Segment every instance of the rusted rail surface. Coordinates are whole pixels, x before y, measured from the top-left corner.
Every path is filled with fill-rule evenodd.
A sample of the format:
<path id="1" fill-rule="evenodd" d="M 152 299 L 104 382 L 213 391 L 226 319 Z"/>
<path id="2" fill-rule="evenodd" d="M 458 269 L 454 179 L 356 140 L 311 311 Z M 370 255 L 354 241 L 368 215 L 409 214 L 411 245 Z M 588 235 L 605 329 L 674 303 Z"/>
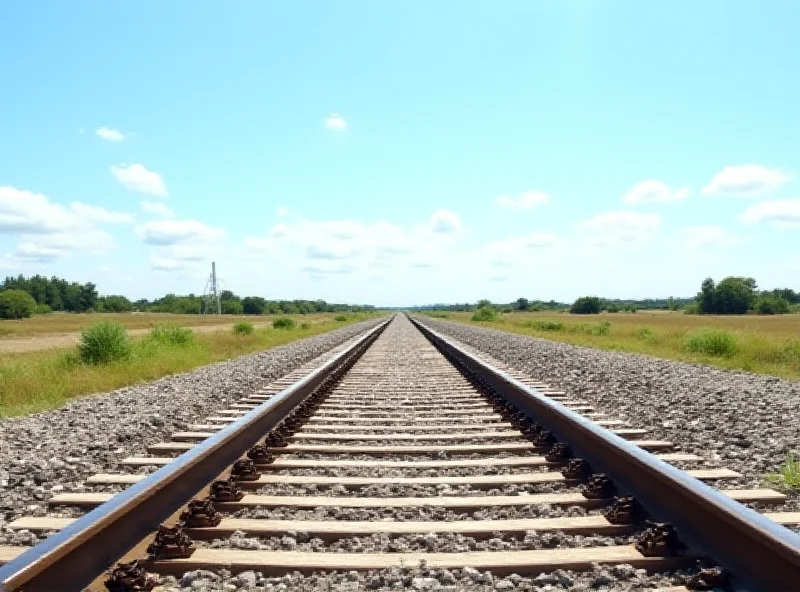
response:
<path id="1" fill-rule="evenodd" d="M 333 358 L 272 398 L 265 404 L 251 411 L 135 485 L 125 490 L 40 544 L 23 553 L 0 569 L 0 591 L 46 592 L 81 590 L 128 551 L 157 528 L 162 521 L 184 505 L 200 490 L 232 464 L 320 386 L 345 372 L 384 330 L 390 320 L 386 320 L 366 333 Z"/>
<path id="2" fill-rule="evenodd" d="M 593 468 L 612 476 L 615 482 L 633 495 L 653 515 L 675 526 L 685 541 L 713 558 L 722 565 L 731 567 L 737 575 L 737 590 L 780 591 L 800 590 L 800 536 L 727 497 L 696 479 L 590 421 L 454 344 L 449 338 L 411 318 L 414 324 L 448 359 L 481 381 L 535 421 L 545 425 L 559 441 L 568 442 L 575 455 L 587 460 Z"/>

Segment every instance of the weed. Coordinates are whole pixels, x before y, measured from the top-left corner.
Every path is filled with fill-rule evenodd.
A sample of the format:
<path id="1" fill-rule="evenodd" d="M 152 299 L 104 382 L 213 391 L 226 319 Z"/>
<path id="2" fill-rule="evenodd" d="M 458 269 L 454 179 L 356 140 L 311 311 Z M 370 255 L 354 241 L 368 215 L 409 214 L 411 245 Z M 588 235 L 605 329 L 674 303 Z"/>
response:
<path id="1" fill-rule="evenodd" d="M 159 343 L 177 346 L 184 346 L 194 341 L 194 335 L 191 329 L 174 324 L 165 324 L 163 325 L 156 325 L 151 331 L 149 338 Z"/>
<path id="2" fill-rule="evenodd" d="M 643 327 L 636 329 L 635 334 L 636 338 L 647 343 L 654 344 L 657 340 L 657 335 L 653 330 L 648 327 Z"/>
<path id="3" fill-rule="evenodd" d="M 767 482 L 774 486 L 785 490 L 790 489 L 800 490 L 800 462 L 789 452 L 784 463 L 777 473 L 768 474 L 766 478 Z"/>
<path id="4" fill-rule="evenodd" d="M 791 339 L 784 343 L 781 349 L 782 358 L 789 363 L 800 364 L 800 339 Z"/>
<path id="5" fill-rule="evenodd" d="M 254 331 L 254 327 L 251 323 L 245 322 L 240 322 L 233 325 L 233 333 L 239 335 L 251 335 Z"/>
<path id="6" fill-rule="evenodd" d="M 311 326 L 311 324 L 307 322 L 302 322 L 304 323 L 301 323 L 300 327 L 302 330 L 306 330 L 310 328 Z"/>
<path id="7" fill-rule="evenodd" d="M 348 317 L 345 315 L 339 315 L 335 317 L 334 316 L 334 321 L 339 322 L 344 322 L 348 320 Z"/>
<path id="8" fill-rule="evenodd" d="M 717 357 L 732 357 L 738 350 L 738 344 L 736 338 L 731 334 L 723 330 L 708 328 L 701 328 L 687 335 L 685 346 L 688 352 L 704 354 Z"/>
<path id="9" fill-rule="evenodd" d="M 292 330 L 295 326 L 295 321 L 288 317 L 281 317 L 273 320 L 272 324 L 273 328 L 277 329 Z M 333 319 L 338 321 L 338 318 Z"/>
<path id="10" fill-rule="evenodd" d="M 451 317 L 448 313 L 435 311 L 432 311 L 425 313 L 428 316 L 434 318 L 438 318 L 447 319 Z"/>
<path id="11" fill-rule="evenodd" d="M 479 307 L 471 317 L 471 321 L 482 322 L 490 322 L 498 320 L 498 315 L 496 311 L 490 307 Z"/>
<path id="12" fill-rule="evenodd" d="M 532 320 L 524 323 L 523 322 L 523 326 L 529 327 L 539 331 L 546 331 L 551 332 L 560 331 L 564 331 L 565 327 L 564 323 L 546 320 Z"/>
<path id="13" fill-rule="evenodd" d="M 96 365 L 101 364 L 108 364 L 115 361 L 124 360 L 130 357 L 132 349 L 131 342 L 126 330 L 121 324 L 108 321 L 102 321 L 87 328 L 82 332 L 80 342 L 78 346 L 79 357 L 84 363 Z"/>

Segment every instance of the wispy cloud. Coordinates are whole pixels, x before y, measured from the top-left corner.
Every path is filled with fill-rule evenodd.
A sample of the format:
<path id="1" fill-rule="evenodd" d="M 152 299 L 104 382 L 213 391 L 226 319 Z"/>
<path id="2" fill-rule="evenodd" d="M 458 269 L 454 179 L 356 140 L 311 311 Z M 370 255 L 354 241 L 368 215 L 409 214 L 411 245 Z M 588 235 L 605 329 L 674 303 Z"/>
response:
<path id="1" fill-rule="evenodd" d="M 704 195 L 723 195 L 742 198 L 763 196 L 779 189 L 793 179 L 793 174 L 759 165 L 748 164 L 737 166 L 727 166 L 717 173 L 702 190 Z"/>
<path id="2" fill-rule="evenodd" d="M 105 127 L 99 127 L 95 132 L 96 135 L 101 138 L 110 141 L 116 142 L 120 142 L 124 140 L 126 136 L 123 132 L 117 129 Z"/>
<path id="3" fill-rule="evenodd" d="M 325 118 L 324 123 L 324 127 L 329 130 L 336 131 L 345 131 L 347 128 L 347 122 L 344 117 L 337 113 L 334 113 Z"/>
<path id="4" fill-rule="evenodd" d="M 505 195 L 497 197 L 495 201 L 499 205 L 510 209 L 523 210 L 532 209 L 543 204 L 548 202 L 551 198 L 547 193 L 537 190 L 522 193 L 517 198 Z"/>
<path id="5" fill-rule="evenodd" d="M 159 197 L 166 197 L 169 195 L 162 177 L 156 172 L 148 170 L 143 164 L 132 164 L 130 165 L 122 164 L 113 166 L 110 169 L 113 176 L 124 186 L 130 190 L 138 192 L 150 194 Z"/>
<path id="6" fill-rule="evenodd" d="M 631 188 L 623 197 L 623 202 L 630 204 L 655 203 L 673 202 L 685 200 L 690 195 L 690 188 L 685 186 L 675 189 L 671 189 L 666 183 L 655 180 L 645 180 Z"/>

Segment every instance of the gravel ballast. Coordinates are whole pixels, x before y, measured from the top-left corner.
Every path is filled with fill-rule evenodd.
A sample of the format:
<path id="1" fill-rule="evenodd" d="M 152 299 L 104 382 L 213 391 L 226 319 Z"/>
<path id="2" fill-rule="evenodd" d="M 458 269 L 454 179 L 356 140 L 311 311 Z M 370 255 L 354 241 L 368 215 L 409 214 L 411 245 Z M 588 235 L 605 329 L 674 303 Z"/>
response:
<path id="1" fill-rule="evenodd" d="M 598 350 L 424 317 L 415 317 L 424 324 L 455 339 L 470 349 L 504 363 L 516 370 L 586 401 L 611 417 L 626 420 L 631 426 L 650 430 L 648 438 L 671 440 L 682 450 L 708 458 L 708 466 L 724 467 L 743 473 L 743 479 L 723 482 L 725 487 L 754 488 L 763 487 L 765 474 L 776 471 L 791 451 L 797 454 L 800 449 L 800 435 L 795 418 L 800 417 L 800 383 L 762 375 L 721 370 L 709 366 L 658 359 L 642 355 Z M 800 509 L 800 496 L 791 493 L 785 509 Z"/>
<path id="2" fill-rule="evenodd" d="M 0 421 L 0 525 L 23 515 L 43 514 L 47 499 L 57 492 L 81 490 L 83 481 L 94 473 L 119 471 L 118 462 L 126 456 L 144 454 L 146 445 L 167 439 L 172 432 L 180 430 L 245 395 L 290 372 L 378 323 L 380 319 L 371 319 L 262 352 L 207 366 L 188 372 L 102 394 L 79 398 L 59 408 L 42 413 Z"/>

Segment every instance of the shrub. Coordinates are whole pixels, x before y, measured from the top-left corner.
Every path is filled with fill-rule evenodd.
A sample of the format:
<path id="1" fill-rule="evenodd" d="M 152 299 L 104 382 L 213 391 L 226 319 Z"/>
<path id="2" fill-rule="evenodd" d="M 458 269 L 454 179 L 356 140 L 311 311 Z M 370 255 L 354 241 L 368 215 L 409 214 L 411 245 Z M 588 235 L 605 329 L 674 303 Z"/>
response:
<path id="1" fill-rule="evenodd" d="M 251 323 L 247 322 L 240 322 L 233 325 L 233 333 L 239 335 L 251 335 L 254 331 L 254 327 Z"/>
<path id="2" fill-rule="evenodd" d="M 165 324 L 163 325 L 156 325 L 152 330 L 150 334 L 150 338 L 160 343 L 171 345 L 183 346 L 190 343 L 195 339 L 191 329 L 174 324 Z"/>
<path id="3" fill-rule="evenodd" d="M 693 353 L 700 353 L 717 357 L 731 357 L 738 351 L 738 345 L 735 337 L 726 331 L 709 328 L 701 328 L 688 335 L 686 342 L 686 350 Z"/>
<path id="4" fill-rule="evenodd" d="M 788 362 L 798 364 L 800 364 L 800 339 L 793 339 L 785 342 L 781 349 L 781 357 Z"/>
<path id="5" fill-rule="evenodd" d="M 303 322 L 300 326 L 301 329 L 306 330 L 310 328 L 311 326 L 311 324 L 307 322 Z"/>
<path id="6" fill-rule="evenodd" d="M 426 313 L 428 317 L 437 318 L 448 319 L 450 315 L 447 313 L 441 312 L 437 312 L 433 311 L 435 312 L 430 312 Z"/>
<path id="7" fill-rule="evenodd" d="M 278 329 L 292 330 L 295 326 L 295 321 L 288 317 L 281 317 L 273 320 L 272 324 L 273 328 Z"/>
<path id="8" fill-rule="evenodd" d="M 124 326 L 116 322 L 102 321 L 83 330 L 78 348 L 79 356 L 84 363 L 91 364 L 107 364 L 112 362 L 129 358 L 132 348 L 130 339 Z"/>
<path id="9" fill-rule="evenodd" d="M 635 333 L 636 338 L 640 340 L 648 343 L 652 343 L 656 341 L 657 337 L 655 332 L 651 329 L 647 327 L 641 327 L 636 330 Z"/>
<path id="10" fill-rule="evenodd" d="M 35 307 L 34 314 L 39 315 L 50 314 L 53 312 L 51 307 L 49 305 L 45 304 L 39 304 Z"/>
<path id="11" fill-rule="evenodd" d="M 693 304 L 687 304 L 683 309 L 683 313 L 685 314 L 694 315 L 699 314 L 699 305 L 695 303 L 691 303 Z"/>
<path id="12" fill-rule="evenodd" d="M 560 322 L 551 321 L 547 320 L 531 320 L 533 321 L 528 321 L 523 325 L 540 331 L 556 332 L 564 330 L 564 324 Z"/>
<path id="13" fill-rule="evenodd" d="M 776 297 L 761 297 L 756 302 L 753 309 L 756 314 L 766 315 L 783 314 L 789 313 L 790 307 L 789 302 L 782 298 Z"/>
<path id="14" fill-rule="evenodd" d="M 333 319 L 337 322 L 344 322 L 348 320 L 348 317 L 344 315 L 338 315 Z"/>
<path id="15" fill-rule="evenodd" d="M 497 320 L 498 315 L 496 311 L 492 308 L 488 306 L 480 306 L 471 317 L 471 321 L 482 322 L 489 322 Z"/>
<path id="16" fill-rule="evenodd" d="M 601 310 L 600 298 L 593 296 L 589 296 L 585 297 L 581 297 L 576 300 L 570 308 L 569 312 L 573 314 L 599 314 Z"/>
<path id="17" fill-rule="evenodd" d="M 37 304 L 34 298 L 29 294 L 22 290 L 5 290 L 0 293 L 0 318 L 7 319 L 18 319 L 31 317 L 34 314 Z"/>

